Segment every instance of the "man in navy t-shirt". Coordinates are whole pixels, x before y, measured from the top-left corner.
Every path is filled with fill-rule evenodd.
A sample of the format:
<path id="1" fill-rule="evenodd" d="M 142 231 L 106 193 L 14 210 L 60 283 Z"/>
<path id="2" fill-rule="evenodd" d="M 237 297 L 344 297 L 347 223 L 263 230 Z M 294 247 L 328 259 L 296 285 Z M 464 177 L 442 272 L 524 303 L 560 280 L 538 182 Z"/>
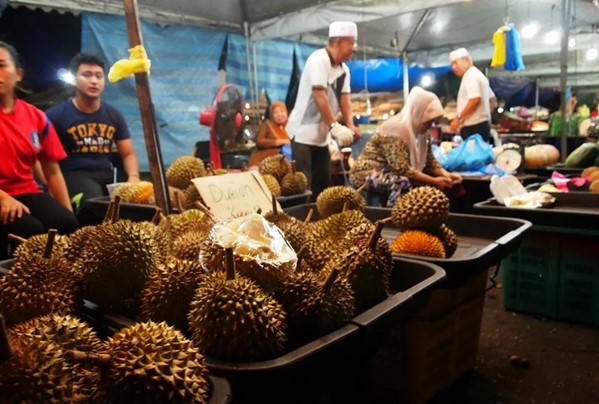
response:
<path id="1" fill-rule="evenodd" d="M 96 55 L 81 53 L 74 57 L 70 64 L 70 69 L 75 77 L 75 96 L 47 110 L 46 114 L 55 127 L 68 157 L 60 162 L 61 167 L 71 198 L 82 193 L 80 213 L 85 211 L 85 200 L 107 194 L 106 185 L 113 182 L 111 151 L 114 142 L 122 161 L 124 170 L 130 183 L 139 181 L 139 167 L 126 122 L 122 114 L 108 103 L 100 101 L 105 85 L 105 65 L 103 60 Z"/>

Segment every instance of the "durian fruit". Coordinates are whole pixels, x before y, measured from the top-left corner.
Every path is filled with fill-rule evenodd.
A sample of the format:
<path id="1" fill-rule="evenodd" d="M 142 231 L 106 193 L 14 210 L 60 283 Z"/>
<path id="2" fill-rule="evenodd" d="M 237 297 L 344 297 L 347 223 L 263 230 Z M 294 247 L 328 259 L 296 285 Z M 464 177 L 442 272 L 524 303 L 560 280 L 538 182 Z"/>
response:
<path id="1" fill-rule="evenodd" d="M 181 189 L 186 189 L 191 183 L 192 179 L 205 176 L 205 167 L 202 160 L 193 156 L 180 156 L 173 161 L 166 172 L 166 177 L 168 185 Z"/>
<path id="2" fill-rule="evenodd" d="M 400 253 L 417 255 L 438 258 L 445 258 L 446 256 L 444 245 L 438 237 L 421 230 L 409 230 L 402 233 L 395 239 L 391 245 L 391 249 L 393 252 Z"/>
<path id="3" fill-rule="evenodd" d="M 57 230 L 51 229 L 47 237 L 47 245 L 43 255 L 23 250 L 13 261 L 10 268 L 0 282 L 0 309 L 5 316 L 7 324 L 10 325 L 51 313 L 69 314 L 79 312 L 83 303 L 81 296 L 81 271 L 76 263 L 71 263 L 62 258 L 53 254 L 53 245 Z"/>
<path id="4" fill-rule="evenodd" d="M 14 250 L 13 259 L 18 259 L 20 255 L 25 255 L 29 256 L 34 255 L 44 255 L 46 249 L 48 245 L 48 241 L 49 233 L 42 234 L 34 235 L 26 239 L 10 234 L 9 234 L 8 238 L 19 243 L 18 247 Z M 56 256 L 62 256 L 65 250 L 69 248 L 70 241 L 68 236 L 66 236 L 55 234 L 52 246 L 52 254 Z"/>
<path id="5" fill-rule="evenodd" d="M 389 251 L 384 252 L 383 256 L 380 255 L 381 251 L 378 247 L 378 243 L 385 221 L 378 221 L 372 233 L 366 242 L 361 240 L 352 246 L 350 250 L 339 256 L 332 266 L 333 269 L 338 269 L 342 277 L 347 279 L 351 285 L 355 297 L 356 311 L 361 312 L 386 299 L 389 291 L 389 284 L 392 268 L 389 263 L 392 263 Z"/>
<path id="6" fill-rule="evenodd" d="M 195 202 L 199 202 L 203 204 L 204 202 L 195 184 L 193 183 L 183 190 L 183 209 L 191 209 L 195 207 Z"/>
<path id="7" fill-rule="evenodd" d="M 150 204 L 155 203 L 154 190 L 152 182 L 146 181 L 142 181 L 133 184 L 130 198 L 127 202 L 138 204 Z"/>
<path id="8" fill-rule="evenodd" d="M 445 252 L 445 258 L 451 258 L 457 249 L 458 245 L 458 240 L 457 236 L 454 231 L 444 224 L 443 223 L 437 231 L 432 234 L 437 236 L 443 244 Z"/>
<path id="9" fill-rule="evenodd" d="M 100 395 L 105 402 L 118 403 L 207 403 L 209 396 L 208 373 L 203 356 L 181 332 L 163 322 L 157 323 L 151 321 L 143 323 L 138 323 L 121 330 L 108 339 L 107 343 L 110 360 L 103 373 L 100 385 Z"/>
<path id="10" fill-rule="evenodd" d="M 144 287 L 141 296 L 141 315 L 144 320 L 150 320 L 158 322 L 164 321 L 181 331 L 186 332 L 188 327 L 187 317 L 195 291 L 200 282 L 201 278 L 206 272 L 198 261 L 178 260 L 171 260 L 167 264 L 159 266 L 157 271 L 153 273 Z"/>
<path id="11" fill-rule="evenodd" d="M 295 270 L 297 257 L 293 249 L 285 239 L 282 233 L 257 213 L 240 218 L 234 219 L 226 223 L 218 224 L 214 226 L 204 246 L 200 252 L 200 261 L 205 268 L 211 272 L 223 270 L 224 254 L 225 248 L 233 248 L 237 272 L 255 281 L 263 290 L 270 291 L 277 287 L 281 281 Z"/>
<path id="12" fill-rule="evenodd" d="M 309 267 L 319 271 L 325 267 L 328 262 L 336 258 L 340 253 L 340 242 L 351 229 L 366 223 L 370 223 L 361 211 L 354 210 L 347 210 L 343 212 L 334 214 L 314 224 L 312 231 L 307 235 L 305 244 L 307 248 L 305 260 Z"/>
<path id="13" fill-rule="evenodd" d="M 279 183 L 275 177 L 269 174 L 262 174 L 263 179 L 269 190 L 273 196 L 277 197 L 281 196 L 282 192 L 281 187 Z"/>
<path id="14" fill-rule="evenodd" d="M 53 340 L 63 338 L 56 335 L 52 336 L 44 335 L 34 328 L 31 332 L 22 332 L 24 325 L 16 331 L 7 333 L 4 323 L 4 319 L 0 314 L 0 403 L 36 403 L 47 402 L 56 403 L 60 402 L 81 403 L 91 402 L 93 392 L 94 378 L 98 378 L 96 373 L 79 366 L 66 359 L 65 349 L 62 344 Z M 32 321 L 43 322 L 44 318 L 39 318 Z M 66 327 L 70 333 L 74 331 Z"/>
<path id="15" fill-rule="evenodd" d="M 370 222 L 366 222 L 354 227 L 347 232 L 339 242 L 338 250 L 341 254 L 352 249 L 357 245 L 361 245 L 366 246 L 375 230 L 376 226 Z M 384 237 L 379 237 L 376 243 L 375 250 L 376 255 L 384 262 L 385 267 L 391 268 L 393 264 L 388 241 Z M 387 224 L 390 219 L 386 219 L 381 221 L 383 225 Z M 332 265 L 336 262 L 334 261 L 329 261 L 328 266 Z"/>
<path id="16" fill-rule="evenodd" d="M 271 175 L 277 179 L 277 181 L 281 181 L 285 175 L 291 171 L 291 167 L 289 163 L 283 154 L 279 154 L 270 156 L 261 161 L 259 165 L 259 173 L 262 175 L 268 174 Z"/>
<path id="17" fill-rule="evenodd" d="M 199 209 L 190 209 L 177 213 L 168 215 L 169 225 L 168 231 L 172 239 L 176 238 L 180 235 L 190 230 L 196 229 L 203 231 L 208 227 L 208 231 L 214 223 L 214 219 L 203 211 Z"/>
<path id="18" fill-rule="evenodd" d="M 396 202 L 392 208 L 391 216 L 395 225 L 402 230 L 410 230 L 414 229 L 425 230 L 436 230 L 446 221 L 449 213 L 449 200 L 445 194 L 436 188 L 429 186 L 421 186 L 413 189 L 406 193 Z"/>
<path id="19" fill-rule="evenodd" d="M 275 297 L 282 305 L 287 314 L 288 334 L 290 339 L 294 337 L 300 340 L 304 340 L 319 337 L 342 326 L 348 322 L 354 314 L 355 306 L 355 301 L 351 287 L 347 280 L 338 277 L 339 271 L 335 269 L 330 272 L 328 277 L 324 282 L 320 281 L 317 274 L 306 272 L 295 273 L 283 281 L 282 287 L 275 292 Z"/>
<path id="20" fill-rule="evenodd" d="M 296 165 L 295 161 L 292 161 L 291 166 L 291 172 L 285 175 L 281 181 L 280 187 L 283 196 L 287 196 L 301 194 L 306 192 L 308 185 L 308 181 L 306 175 L 302 172 L 296 171 Z"/>
<path id="21" fill-rule="evenodd" d="M 345 202 L 349 202 L 349 209 L 357 210 L 363 212 L 366 204 L 364 198 L 361 193 L 347 186 L 334 186 L 324 189 L 318 196 L 316 202 L 318 212 L 321 218 L 325 218 L 333 214 L 342 212 Z"/>
<path id="22" fill-rule="evenodd" d="M 180 260 L 199 261 L 200 252 L 203 247 L 205 242 L 208 237 L 210 232 L 210 228 L 206 227 L 205 231 L 193 230 L 186 231 L 175 238 L 170 249 L 170 256 L 176 259 Z"/>
<path id="23" fill-rule="evenodd" d="M 100 305 L 104 308 L 119 311 L 125 311 L 135 307 L 136 299 L 150 275 L 156 270 L 159 263 L 163 261 L 163 253 L 155 239 L 156 226 L 150 226 L 146 223 L 138 223 L 127 220 L 121 220 L 114 223 L 106 224 L 98 228 L 95 237 L 83 252 L 80 259 L 84 274 L 84 295 L 87 299 Z"/>
<path id="24" fill-rule="evenodd" d="M 307 235 L 304 223 L 282 211 L 279 211 L 276 199 L 273 194 L 272 199 L 272 204 L 273 210 L 264 215 L 265 219 L 274 224 L 282 231 L 286 239 L 293 248 L 297 251 L 305 244 Z"/>
<path id="25" fill-rule="evenodd" d="M 195 346 L 206 355 L 217 359 L 237 361 L 253 361 L 269 359 L 281 353 L 286 341 L 285 331 L 286 327 L 285 313 L 281 305 L 250 280 L 242 276 L 235 276 L 233 251 L 228 247 L 226 255 L 225 273 L 218 271 L 206 275 L 196 292 L 189 315 L 189 325 Z"/>
<path id="26" fill-rule="evenodd" d="M 129 203 L 132 199 L 135 192 L 135 183 L 131 183 L 127 182 L 120 185 L 114 189 L 113 194 L 113 198 L 117 197 L 117 196 L 124 202 Z"/>

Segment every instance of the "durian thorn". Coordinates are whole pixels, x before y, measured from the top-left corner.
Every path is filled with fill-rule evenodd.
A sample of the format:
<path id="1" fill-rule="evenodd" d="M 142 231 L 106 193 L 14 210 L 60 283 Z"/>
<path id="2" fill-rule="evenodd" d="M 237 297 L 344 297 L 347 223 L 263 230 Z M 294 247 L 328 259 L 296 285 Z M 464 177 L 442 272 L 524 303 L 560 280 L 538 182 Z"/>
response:
<path id="1" fill-rule="evenodd" d="M 99 354 L 90 353 L 77 350 L 66 350 L 66 358 L 75 362 L 81 363 L 82 362 L 92 362 L 98 365 L 107 365 L 111 363 L 112 357 L 108 354 L 101 353 Z"/>
<path id="2" fill-rule="evenodd" d="M 164 216 L 162 213 L 162 209 L 158 207 L 156 207 L 155 213 L 151 221 L 154 225 L 158 225 L 161 221 Z"/>
<path id="3" fill-rule="evenodd" d="M 331 289 L 334 282 L 337 278 L 339 274 L 339 270 L 337 268 L 333 268 L 323 284 L 321 290 L 325 293 L 329 292 Z"/>
<path id="4" fill-rule="evenodd" d="M 208 168 L 212 175 L 216 175 L 216 172 L 214 168 L 214 162 L 210 161 L 208 165 Z"/>
<path id="5" fill-rule="evenodd" d="M 350 206 L 350 201 L 346 201 L 348 200 L 344 201 L 342 212 L 344 212 L 348 210 L 349 210 Z"/>
<path id="6" fill-rule="evenodd" d="M 11 234 L 8 235 L 8 238 L 12 241 L 21 244 L 25 242 L 26 240 L 25 238 L 21 237 L 11 233 Z"/>
<path id="7" fill-rule="evenodd" d="M 56 236 L 57 234 L 57 230 L 55 229 L 50 229 L 48 232 L 47 236 L 47 240 L 45 248 L 43 255 L 43 257 L 47 259 L 51 258 Z"/>
<path id="8" fill-rule="evenodd" d="M 225 256 L 226 262 L 225 260 L 226 278 L 228 280 L 234 280 L 235 278 L 235 264 L 233 250 L 233 249 L 229 247 L 225 249 Z"/>
<path id="9" fill-rule="evenodd" d="M 183 204 L 181 200 L 181 196 L 180 196 L 179 192 L 175 192 L 174 196 L 175 198 L 175 204 L 177 208 L 179 213 L 181 213 L 185 211 Z"/>
<path id="10" fill-rule="evenodd" d="M 111 223 L 114 223 L 118 221 L 120 217 L 120 211 L 121 197 L 117 194 L 114 198 L 114 209 L 113 214 L 111 219 Z"/>
<path id="11" fill-rule="evenodd" d="M 366 187 L 366 183 L 365 183 L 360 186 L 360 187 L 355 190 L 356 193 L 360 193 L 364 190 L 365 190 Z"/>
<path id="12" fill-rule="evenodd" d="M 105 216 L 102 222 L 105 223 L 111 222 L 114 211 L 115 204 L 114 200 L 111 199 L 108 206 Z"/>
<path id="13" fill-rule="evenodd" d="M 272 210 L 275 221 L 278 217 L 278 208 L 277 203 L 276 196 L 271 194 Z"/>
<path id="14" fill-rule="evenodd" d="M 314 209 L 312 208 L 310 208 L 307 214 L 305 220 L 304 218 L 304 223 L 309 223 L 311 220 L 314 213 Z"/>
<path id="15" fill-rule="evenodd" d="M 215 223 L 216 223 L 216 218 L 214 214 L 210 211 L 208 207 L 203 204 L 199 201 L 195 201 L 194 204 L 194 206 L 198 208 L 200 210 L 210 219 Z"/>
<path id="16" fill-rule="evenodd" d="M 0 313 L 0 361 L 4 361 L 9 359 L 13 355 L 14 351 L 13 351 L 8 338 L 4 316 Z"/>
<path id="17" fill-rule="evenodd" d="M 380 220 L 375 223 L 375 227 L 369 239 L 368 243 L 368 247 L 371 251 L 375 251 L 376 246 L 379 239 L 381 235 L 383 227 L 384 227 L 386 222 L 382 220 Z"/>

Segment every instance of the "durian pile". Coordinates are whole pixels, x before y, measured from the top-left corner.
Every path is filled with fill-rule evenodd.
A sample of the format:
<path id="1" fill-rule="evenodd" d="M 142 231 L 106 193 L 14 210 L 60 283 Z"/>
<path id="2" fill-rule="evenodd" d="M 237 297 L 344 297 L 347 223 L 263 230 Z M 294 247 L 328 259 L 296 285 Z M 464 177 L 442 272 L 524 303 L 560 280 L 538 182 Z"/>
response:
<path id="1" fill-rule="evenodd" d="M 431 186 L 422 186 L 411 190 L 400 198 L 392 208 L 391 217 L 394 223 L 402 232 L 391 244 L 391 251 L 398 253 L 410 254 L 438 258 L 450 258 L 456 251 L 458 244 L 457 235 L 445 223 L 449 214 L 449 200 L 443 192 Z"/>
<path id="2" fill-rule="evenodd" d="M 272 195 L 276 197 L 297 195 L 305 193 L 308 187 L 308 181 L 306 175 L 302 172 L 296 171 L 296 161 L 288 162 L 284 155 L 278 154 L 265 158 L 259 165 L 259 172 L 262 176 Z"/>

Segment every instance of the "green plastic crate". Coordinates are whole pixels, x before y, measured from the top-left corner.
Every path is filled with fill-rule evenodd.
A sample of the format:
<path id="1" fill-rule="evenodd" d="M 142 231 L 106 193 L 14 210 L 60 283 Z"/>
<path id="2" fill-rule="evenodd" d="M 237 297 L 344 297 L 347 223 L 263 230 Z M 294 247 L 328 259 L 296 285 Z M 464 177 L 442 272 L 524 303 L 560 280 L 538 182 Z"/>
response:
<path id="1" fill-rule="evenodd" d="M 556 317 L 557 313 L 558 270 L 559 260 L 559 241 L 552 233 L 529 231 L 525 235 L 518 250 L 506 257 L 502 262 L 504 304 L 506 309 L 552 317 Z"/>

